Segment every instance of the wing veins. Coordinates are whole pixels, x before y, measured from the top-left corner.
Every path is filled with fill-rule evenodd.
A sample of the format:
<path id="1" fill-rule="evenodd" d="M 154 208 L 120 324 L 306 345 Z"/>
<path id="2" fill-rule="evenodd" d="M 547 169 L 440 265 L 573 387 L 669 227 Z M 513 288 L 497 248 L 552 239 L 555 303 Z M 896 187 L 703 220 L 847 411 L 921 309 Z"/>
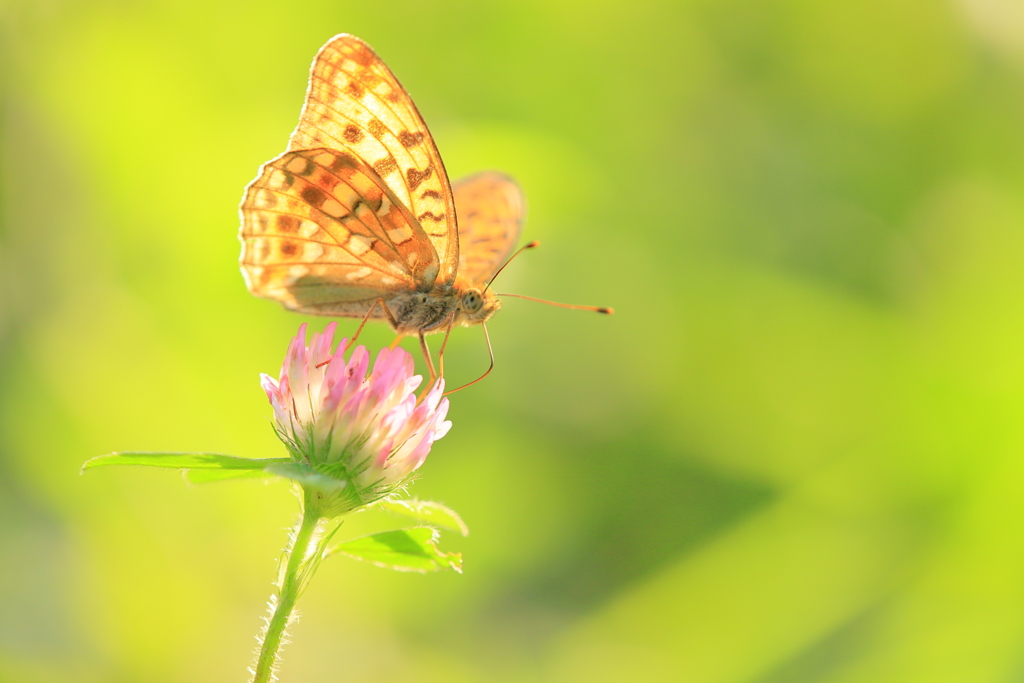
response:
<path id="1" fill-rule="evenodd" d="M 332 195 L 335 200 L 350 212 L 346 215 L 352 216 L 355 221 L 363 225 L 373 238 L 385 243 L 394 252 L 395 258 L 391 259 L 390 263 L 402 266 L 402 271 L 410 275 L 412 274 L 404 267 L 406 264 L 397 248 L 391 240 L 378 234 L 351 210 L 351 207 L 345 206 L 342 202 Z M 307 207 L 323 216 L 329 221 L 340 224 L 345 230 L 352 234 L 358 234 L 347 228 L 343 222 L 320 209 L 300 198 L 302 205 Z M 281 196 L 296 199 L 295 195 L 282 192 L 269 187 L 263 187 L 262 190 Z M 338 242 L 336 237 L 332 236 L 335 240 L 335 245 L 348 253 L 355 258 L 362 258 L 354 253 L 344 244 Z M 303 179 L 309 186 L 319 188 L 318 186 Z M 356 192 L 363 202 L 367 200 Z M 329 231 L 318 223 L 325 232 Z M 288 215 L 288 212 L 276 212 Z M 376 212 L 371 211 L 376 217 Z M 261 211 L 264 209 L 255 209 Z"/>
<path id="2" fill-rule="evenodd" d="M 379 138 L 371 133 L 363 124 L 340 111 L 311 92 L 308 96 L 308 100 L 314 100 L 325 108 L 340 115 L 345 120 L 358 127 L 363 134 L 371 137 L 379 144 L 390 157 L 395 158 L 395 153 L 392 148 L 398 149 L 414 169 L 420 170 L 414 155 L 399 141 L 399 131 L 395 131 L 388 125 L 371 109 L 364 104 L 362 100 L 351 100 L 354 104 L 361 108 L 368 116 L 380 122 L 385 132 L 381 134 L 380 138 L 389 133 L 395 144 L 391 145 L 386 144 Z M 316 124 L 309 124 L 320 132 L 323 137 L 333 141 L 338 145 L 337 149 L 351 149 L 349 143 L 339 139 Z M 410 198 L 410 204 L 415 202 L 414 191 L 409 186 L 405 176 L 401 171 L 401 165 L 396 158 L 396 171 Z M 393 114 L 395 118 L 407 128 L 415 127 L 406 124 L 394 109 L 384 100 L 374 93 L 375 100 Z M 427 151 L 426 155 L 430 167 L 434 167 L 434 162 L 440 162 L 439 154 L 431 154 Z M 425 123 L 421 121 L 414 125 L 427 131 Z"/>
<path id="3" fill-rule="evenodd" d="M 296 137 L 308 137 L 312 141 L 327 138 L 338 144 L 340 149 L 354 149 L 349 144 L 328 133 L 315 122 L 310 110 L 318 109 L 351 122 L 366 134 L 370 131 L 339 108 L 318 96 L 318 92 L 334 97 L 334 101 L 358 108 L 381 124 L 390 133 L 394 143 L 390 145 L 371 135 L 393 160 L 396 150 L 413 162 L 413 167 L 420 170 L 415 157 L 402 143 L 397 133 L 380 118 L 362 99 L 368 95 L 402 125 L 424 134 L 422 153 L 427 160 L 442 195 L 439 200 L 445 211 L 445 231 L 425 233 L 432 238 L 443 239 L 444 253 L 440 253 L 433 239 L 429 240 L 438 259 L 438 275 L 450 284 L 456 278 L 459 259 L 458 219 L 452 190 L 442 158 L 422 116 L 408 92 L 379 56 L 363 41 L 353 36 L 342 34 L 331 39 L 319 52 L 311 70 L 309 86 L 299 122 L 289 141 L 289 149 L 299 149 L 299 145 L 294 146 Z M 369 73 L 378 81 L 383 81 L 397 98 L 395 104 L 402 104 L 399 110 L 356 75 L 357 73 Z M 399 170 L 401 181 L 408 194 L 410 213 L 416 214 L 420 203 L 404 174 Z M 340 74 L 348 84 L 356 83 L 363 93 L 357 97 L 345 92 L 345 88 L 334 86 Z M 353 55 L 361 50 L 370 57 L 369 62 L 362 62 Z M 347 60 L 359 65 L 353 72 L 343 66 Z M 321 135 L 310 135 L 307 129 L 313 129 Z M 313 102 L 320 106 L 311 108 Z"/>

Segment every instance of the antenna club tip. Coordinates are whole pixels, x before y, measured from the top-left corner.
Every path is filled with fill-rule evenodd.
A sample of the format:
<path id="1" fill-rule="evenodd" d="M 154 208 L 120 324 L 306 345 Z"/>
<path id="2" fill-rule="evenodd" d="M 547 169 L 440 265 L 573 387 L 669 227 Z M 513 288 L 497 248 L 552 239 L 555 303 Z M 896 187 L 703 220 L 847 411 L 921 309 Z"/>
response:
<path id="1" fill-rule="evenodd" d="M 538 247 L 540 244 L 539 240 L 534 240 L 524 246 L 523 249 L 532 249 Z"/>
<path id="2" fill-rule="evenodd" d="M 610 315 L 614 314 L 614 309 L 610 307 L 602 307 L 597 309 L 597 312 L 608 315 Z"/>

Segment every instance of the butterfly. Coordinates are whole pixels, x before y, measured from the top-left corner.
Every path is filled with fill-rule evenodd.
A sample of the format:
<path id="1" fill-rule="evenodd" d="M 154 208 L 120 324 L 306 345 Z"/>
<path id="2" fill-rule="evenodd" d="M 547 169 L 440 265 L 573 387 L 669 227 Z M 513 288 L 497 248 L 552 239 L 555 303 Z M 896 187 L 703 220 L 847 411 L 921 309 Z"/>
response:
<path id="1" fill-rule="evenodd" d="M 502 304 L 489 285 L 510 255 L 521 231 L 524 208 L 523 195 L 514 181 L 499 172 L 482 172 L 451 185 L 433 138 L 410 97 L 386 65 L 364 41 L 347 33 L 330 38 L 314 58 L 301 117 L 284 153 L 261 166 L 258 175 L 246 188 L 240 208 L 241 271 L 251 294 L 278 301 L 291 310 L 311 314 L 387 320 L 399 337 L 417 335 L 432 375 L 435 371 L 423 335 L 486 322 Z M 610 313 L 611 309 L 569 306 Z"/>
<path id="2" fill-rule="evenodd" d="M 258 176 L 246 187 L 241 207 L 241 270 L 250 293 L 278 301 L 291 310 L 318 315 L 385 318 L 400 336 L 425 334 L 487 321 L 501 305 L 499 299 L 486 285 L 512 251 L 520 233 L 524 203 L 521 191 L 512 179 L 495 172 L 479 173 L 451 186 L 433 138 L 407 92 L 372 48 L 355 36 L 340 33 L 325 44 L 314 59 L 303 109 L 284 153 L 261 166 Z"/>

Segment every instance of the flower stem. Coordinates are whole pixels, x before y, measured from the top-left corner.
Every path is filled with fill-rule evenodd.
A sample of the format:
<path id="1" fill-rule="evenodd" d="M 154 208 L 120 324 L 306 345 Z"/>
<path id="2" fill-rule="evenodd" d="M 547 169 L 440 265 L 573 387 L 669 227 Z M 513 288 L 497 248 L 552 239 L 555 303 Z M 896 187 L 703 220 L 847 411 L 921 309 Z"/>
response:
<path id="1" fill-rule="evenodd" d="M 279 659 L 279 652 L 283 635 L 290 619 L 297 599 L 303 588 L 308 575 L 309 564 L 316 562 L 319 549 L 317 528 L 321 519 L 317 505 L 311 504 L 308 493 L 304 496 L 302 517 L 295 530 L 290 544 L 282 560 L 283 571 L 279 579 L 273 611 L 264 634 L 259 655 L 251 683 L 267 683 L 277 679 L 274 675 Z"/>

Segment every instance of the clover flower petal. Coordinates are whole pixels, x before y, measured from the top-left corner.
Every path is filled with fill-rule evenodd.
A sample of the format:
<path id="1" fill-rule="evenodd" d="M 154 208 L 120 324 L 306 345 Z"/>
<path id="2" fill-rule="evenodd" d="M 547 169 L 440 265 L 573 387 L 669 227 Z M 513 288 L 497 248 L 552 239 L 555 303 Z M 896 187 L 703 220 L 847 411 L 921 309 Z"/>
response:
<path id="1" fill-rule="evenodd" d="M 345 482 L 342 498 L 330 511 L 334 515 L 373 502 L 399 489 L 425 460 L 434 441 L 443 437 L 452 425 L 446 419 L 449 401 L 443 397 L 444 380 L 438 380 L 419 401 L 414 393 L 424 378 L 415 374 L 412 356 L 402 348 L 380 350 L 370 369 L 370 355 L 362 345 L 353 349 L 346 362 L 349 340 L 344 338 L 331 353 L 336 324 L 332 322 L 306 345 L 306 324 L 302 325 L 289 347 L 278 379 L 262 374 L 260 382 L 273 408 L 275 428 L 294 460 L 307 464 L 315 470 Z"/>

